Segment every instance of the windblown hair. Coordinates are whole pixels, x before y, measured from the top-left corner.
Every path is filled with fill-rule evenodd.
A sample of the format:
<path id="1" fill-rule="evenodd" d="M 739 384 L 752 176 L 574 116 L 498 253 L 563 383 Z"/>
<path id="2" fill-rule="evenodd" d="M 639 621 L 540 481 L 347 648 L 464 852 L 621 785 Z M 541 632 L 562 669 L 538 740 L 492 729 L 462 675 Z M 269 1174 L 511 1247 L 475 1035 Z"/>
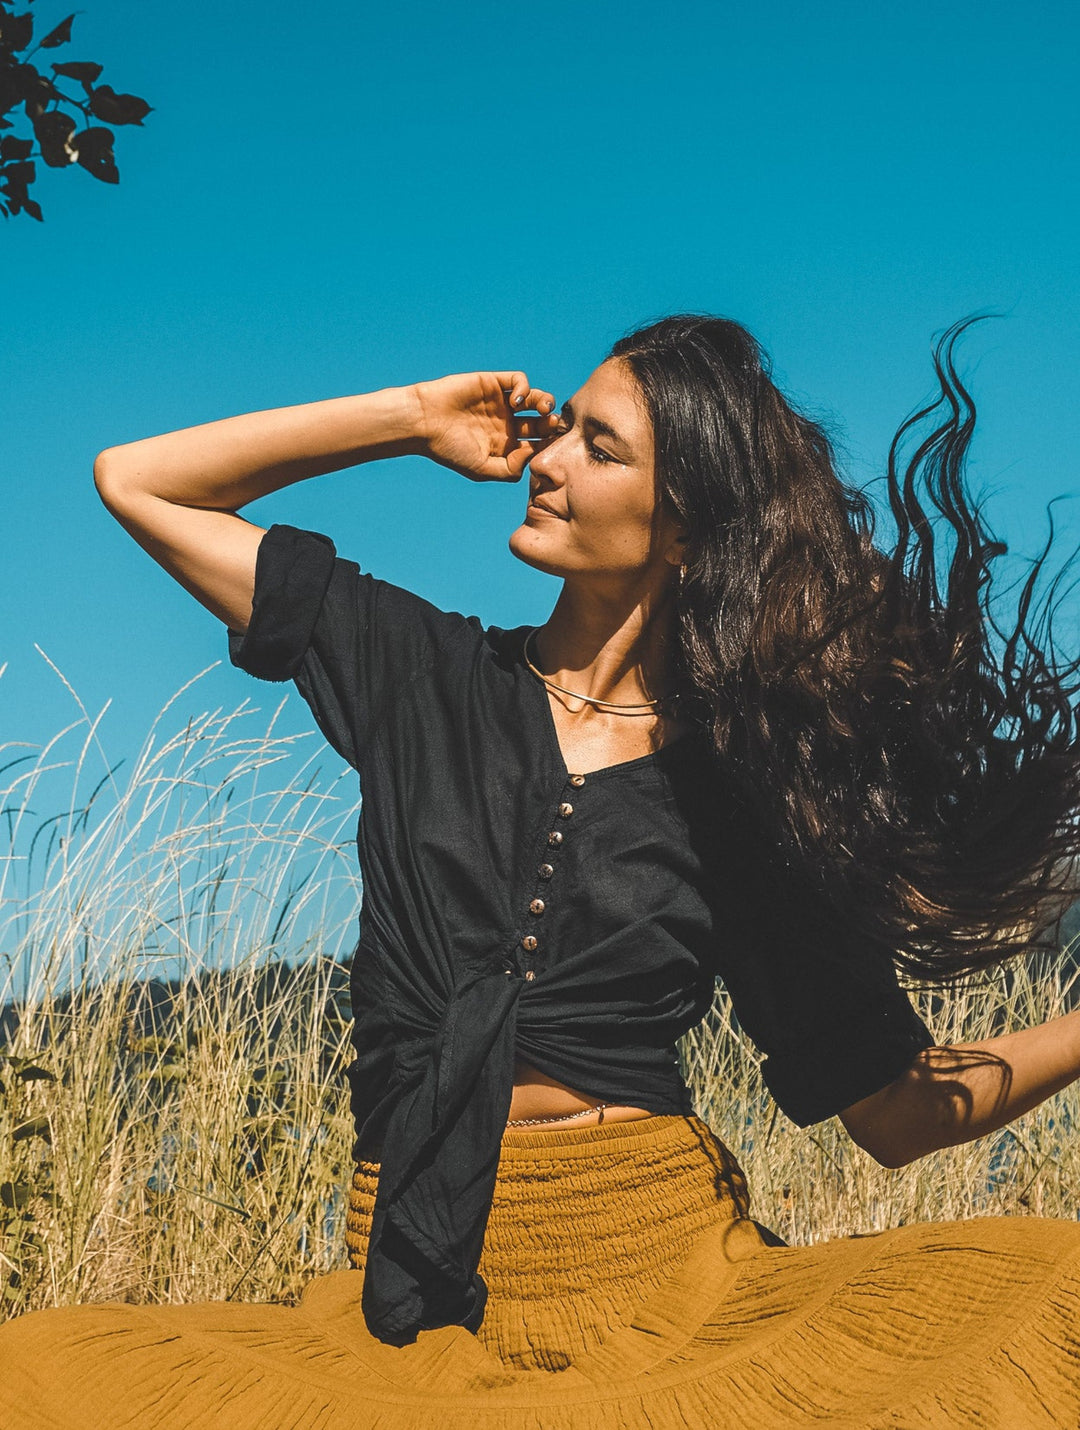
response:
<path id="1" fill-rule="evenodd" d="M 687 526 L 686 569 L 679 600 L 679 675 L 711 719 L 717 750 L 781 853 L 805 872 L 865 937 L 884 945 L 906 975 L 930 984 L 945 984 L 1029 950 L 1057 946 L 1040 939 L 1077 897 L 1080 794 L 1080 708 L 1071 705 L 1080 658 L 1062 665 L 1053 651 L 1051 597 L 1033 613 L 1034 589 L 1054 533 L 1022 584 L 1012 631 L 1000 629 L 990 611 L 991 564 L 1008 549 L 990 534 L 965 489 L 964 471 L 976 410 L 953 364 L 956 340 L 980 315 L 956 322 L 937 342 L 932 356 L 941 394 L 902 424 L 891 445 L 885 481 L 898 536 L 891 553 L 874 545 L 875 509 L 866 495 L 839 477 L 832 442 L 823 427 L 799 412 L 771 380 L 769 360 L 750 332 L 732 320 L 682 313 L 621 337 L 608 354 L 630 366 L 652 419 L 659 487 Z M 899 475 L 900 449 L 909 433 L 932 416 L 936 421 Z M 938 544 L 950 536 L 947 578 L 939 587 Z"/>

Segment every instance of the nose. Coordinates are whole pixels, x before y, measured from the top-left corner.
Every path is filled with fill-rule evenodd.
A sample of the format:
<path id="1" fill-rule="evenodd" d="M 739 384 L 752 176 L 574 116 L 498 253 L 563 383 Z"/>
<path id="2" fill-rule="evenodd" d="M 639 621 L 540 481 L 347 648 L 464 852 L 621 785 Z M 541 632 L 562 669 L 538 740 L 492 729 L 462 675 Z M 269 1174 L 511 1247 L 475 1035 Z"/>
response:
<path id="1" fill-rule="evenodd" d="M 563 434 L 547 439 L 533 454 L 528 464 L 532 473 L 545 480 L 554 483 L 557 479 L 557 470 L 552 459 L 552 448 L 556 446 Z"/>

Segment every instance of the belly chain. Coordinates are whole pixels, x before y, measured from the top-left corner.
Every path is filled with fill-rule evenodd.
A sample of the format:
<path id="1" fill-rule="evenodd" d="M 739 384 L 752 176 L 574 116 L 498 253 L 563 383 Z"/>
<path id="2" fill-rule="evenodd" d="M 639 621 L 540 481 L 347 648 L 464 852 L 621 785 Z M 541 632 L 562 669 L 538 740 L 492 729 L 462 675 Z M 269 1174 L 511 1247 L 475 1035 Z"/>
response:
<path id="1" fill-rule="evenodd" d="M 593 1111 L 600 1111 L 598 1122 L 602 1124 L 603 1120 L 602 1110 L 611 1104 L 602 1103 L 579 1111 L 572 1114 L 559 1115 L 550 1117 L 532 1118 L 521 1119 L 507 1122 L 506 1127 L 517 1127 L 564 1120 L 568 1120 L 586 1115 Z"/>

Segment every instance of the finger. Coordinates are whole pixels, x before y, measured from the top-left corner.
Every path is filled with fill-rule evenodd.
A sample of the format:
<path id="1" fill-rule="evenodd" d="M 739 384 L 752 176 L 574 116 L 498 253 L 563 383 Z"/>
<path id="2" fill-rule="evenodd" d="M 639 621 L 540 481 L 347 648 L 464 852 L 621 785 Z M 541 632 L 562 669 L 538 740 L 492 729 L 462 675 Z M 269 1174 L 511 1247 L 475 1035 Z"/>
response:
<path id="1" fill-rule="evenodd" d="M 555 398 L 550 391 L 530 386 L 525 373 L 520 371 L 509 371 L 496 373 L 501 387 L 507 395 L 508 404 L 519 411 L 534 409 L 543 413 L 551 413 L 555 407 Z"/>
<path id="2" fill-rule="evenodd" d="M 561 420 L 553 413 L 541 414 L 540 416 L 520 415 L 514 414 L 515 434 L 518 438 L 534 438 L 551 436 Z"/>
<path id="3" fill-rule="evenodd" d="M 505 457 L 510 480 L 516 481 L 520 479 L 526 467 L 533 456 L 534 452 L 530 443 L 526 442 Z"/>
<path id="4" fill-rule="evenodd" d="M 506 395 L 509 405 L 514 408 L 519 408 L 523 406 L 530 391 L 530 387 L 526 374 L 520 371 L 509 370 L 495 373 L 500 386 Z"/>
<path id="5" fill-rule="evenodd" d="M 551 414 L 555 407 L 555 398 L 550 392 L 537 388 L 530 388 L 525 402 L 520 407 L 534 409 L 544 414 Z"/>
<path id="6" fill-rule="evenodd" d="M 511 479 L 515 480 L 519 479 L 528 463 L 554 439 L 552 434 L 527 437 L 520 439 L 517 446 L 505 455 L 504 459 L 510 472 Z"/>

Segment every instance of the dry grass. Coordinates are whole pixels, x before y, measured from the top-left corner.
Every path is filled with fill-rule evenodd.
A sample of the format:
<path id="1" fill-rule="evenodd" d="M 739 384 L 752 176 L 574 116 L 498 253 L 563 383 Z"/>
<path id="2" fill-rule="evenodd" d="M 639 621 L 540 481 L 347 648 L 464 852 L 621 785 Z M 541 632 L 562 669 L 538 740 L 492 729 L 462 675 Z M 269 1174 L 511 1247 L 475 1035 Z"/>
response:
<path id="1" fill-rule="evenodd" d="M 790 1243 L 802 1244 L 914 1222 L 941 1221 L 985 1215 L 1034 1215 L 1073 1219 L 1080 1217 L 1080 1149 L 1073 1131 L 1080 1123 L 1080 1084 L 1073 1084 L 997 1133 L 933 1154 L 897 1170 L 884 1169 L 851 1141 L 837 1118 L 800 1131 L 780 1113 L 764 1088 L 756 1049 L 732 1027 L 730 1003 L 719 987 L 710 1017 L 681 1041 L 681 1063 L 701 1115 L 736 1153 L 749 1181 L 753 1214 Z M 912 999 L 939 1044 L 974 1042 L 1058 1016 L 1074 1004 L 1076 972 L 1060 958 L 1035 954 L 1009 971 L 945 996 L 914 991 Z"/>
<path id="2" fill-rule="evenodd" d="M 352 949 L 360 888 L 354 841 L 359 802 L 354 781 L 313 738 L 273 735 L 245 736 L 252 713 L 245 702 L 236 712 L 205 714 L 155 749 L 160 714 L 126 781 L 103 760 L 95 721 L 86 716 L 33 754 L 0 745 L 4 842 L 0 855 L 0 1002 L 18 1006 L 0 1030 L 0 1314 L 91 1300 L 293 1299 L 310 1275 L 344 1264 L 342 1228 L 352 1132 L 343 1073 L 349 1055 L 342 961 Z M 1076 1217 L 1080 1203 L 1080 1152 L 1070 1134 L 1078 1116 L 1075 1084 L 1000 1134 L 890 1172 L 853 1147 L 836 1120 L 801 1132 L 777 1113 L 762 1085 L 756 1051 L 734 1029 L 720 990 L 711 1017 L 682 1041 L 681 1054 L 700 1112 L 738 1155 L 750 1180 L 755 1215 L 794 1243 L 909 1222 L 1002 1213 Z M 1011 976 L 936 1003 L 917 998 L 939 1042 L 968 1041 L 1049 1018 L 1064 1009 L 1064 975 L 1034 960 Z M 58 779 L 67 799 L 63 814 L 43 819 L 33 809 Z M 62 741 L 81 729 L 83 742 L 74 758 L 62 758 Z M 336 778 L 317 779 L 319 760 L 331 760 Z M 304 761 L 302 740 L 317 751 Z M 98 758 L 106 773 L 88 775 Z"/>

